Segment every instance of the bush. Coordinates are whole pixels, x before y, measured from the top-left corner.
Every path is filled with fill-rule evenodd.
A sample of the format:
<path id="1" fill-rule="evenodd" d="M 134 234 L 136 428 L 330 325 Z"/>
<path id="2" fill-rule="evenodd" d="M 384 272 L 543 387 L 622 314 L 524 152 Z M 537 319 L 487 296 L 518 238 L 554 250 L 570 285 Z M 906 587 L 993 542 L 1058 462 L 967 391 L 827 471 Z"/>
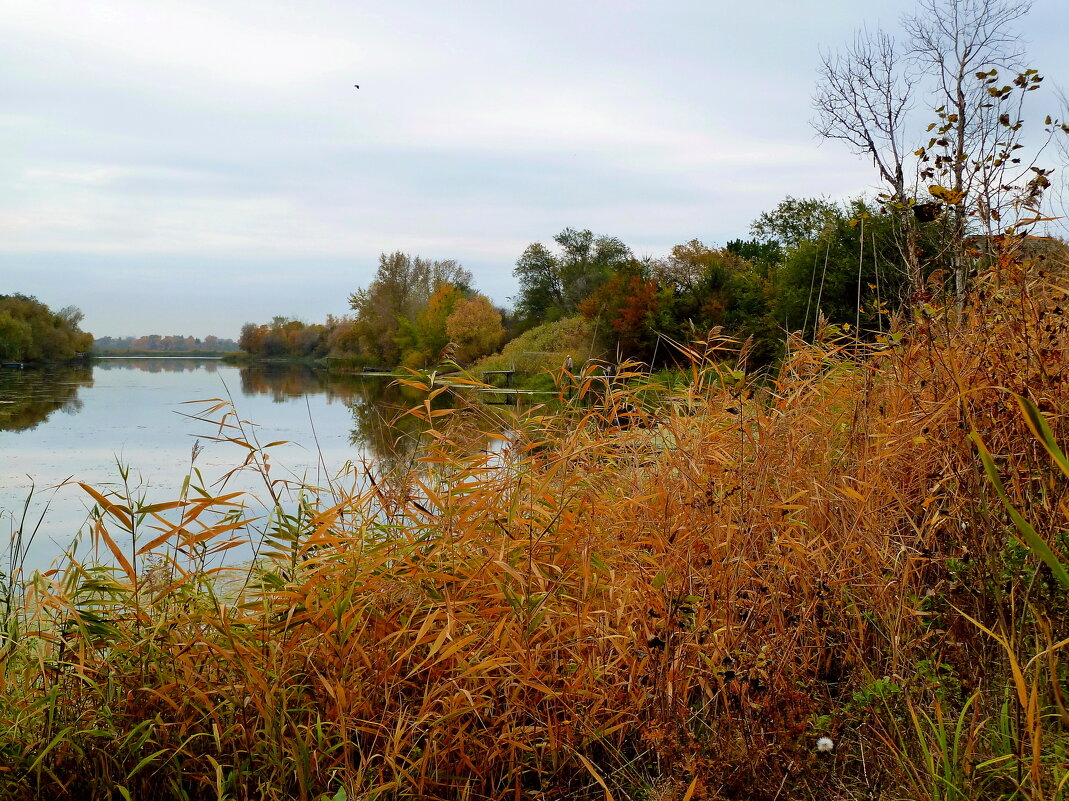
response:
<path id="1" fill-rule="evenodd" d="M 576 371 L 589 359 L 595 357 L 593 323 L 579 316 L 575 316 L 554 322 L 545 323 L 527 331 L 505 345 L 500 353 L 482 359 L 471 369 L 477 378 L 480 371 L 508 370 L 513 369 L 528 376 L 536 376 L 549 371 L 559 370 L 571 354 Z"/>

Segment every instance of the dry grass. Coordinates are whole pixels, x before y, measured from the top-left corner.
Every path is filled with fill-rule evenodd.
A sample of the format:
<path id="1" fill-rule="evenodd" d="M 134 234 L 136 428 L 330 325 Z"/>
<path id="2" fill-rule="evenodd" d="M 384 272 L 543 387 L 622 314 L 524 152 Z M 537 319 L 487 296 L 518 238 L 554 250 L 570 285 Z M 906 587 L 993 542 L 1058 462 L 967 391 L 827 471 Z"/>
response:
<path id="1" fill-rule="evenodd" d="M 1064 564 L 1069 481 L 1022 417 L 1014 395 L 1030 398 L 1064 442 L 1068 326 L 1061 289 L 1037 286 L 1024 267 L 1005 263 L 960 318 L 944 307 L 927 307 L 876 347 L 835 339 L 795 345 L 774 382 L 720 367 L 722 342 L 694 344 L 691 387 L 673 398 L 626 373 L 610 392 L 595 375 L 570 378 L 562 410 L 531 410 L 512 422 L 505 454 L 472 453 L 462 413 L 420 407 L 432 428 L 417 471 L 385 481 L 302 489 L 300 503 L 283 503 L 283 486 L 264 475 L 278 506 L 270 520 L 248 521 L 240 498 L 192 489 L 173 503 L 147 505 L 128 497 L 100 495 L 95 537 L 111 552 L 111 568 L 75 562 L 32 583 L 16 600 L 0 656 L 0 790 L 9 798 L 247 799 L 570 798 L 728 799 L 1065 798 L 1069 743 L 1065 706 L 1067 591 L 1019 537 L 968 436 L 974 431 L 992 456 L 1007 496 Z M 260 544 L 261 568 L 246 585 L 209 567 L 215 554 L 252 535 Z M 260 466 L 264 450 L 246 438 L 227 406 L 203 411 Z M 119 532 L 137 536 L 133 552 L 116 546 Z M 816 751 L 820 735 L 835 741 L 832 753 Z"/>

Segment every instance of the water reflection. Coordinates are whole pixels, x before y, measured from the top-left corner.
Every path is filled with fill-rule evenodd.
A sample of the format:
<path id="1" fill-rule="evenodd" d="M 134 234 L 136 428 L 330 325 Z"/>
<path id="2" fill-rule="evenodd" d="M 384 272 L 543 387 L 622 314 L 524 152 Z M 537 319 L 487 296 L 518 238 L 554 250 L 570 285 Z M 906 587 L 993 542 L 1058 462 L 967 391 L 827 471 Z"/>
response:
<path id="1" fill-rule="evenodd" d="M 31 368 L 20 370 L 0 369 L 0 431 L 24 431 L 34 429 L 58 410 L 74 415 L 83 407 L 77 393 L 80 388 L 93 386 L 92 368 L 84 365 L 41 368 Z"/>
<path id="2" fill-rule="evenodd" d="M 326 393 L 331 400 L 334 394 L 330 391 L 331 381 L 324 371 L 316 370 L 306 365 L 288 364 L 263 364 L 241 367 L 240 372 L 241 391 L 245 396 L 269 395 L 275 403 L 281 403 L 307 395 Z"/>
<path id="3" fill-rule="evenodd" d="M 328 404 L 343 403 L 352 418 L 348 444 L 377 463 L 382 471 L 410 465 L 421 444 L 425 444 L 426 421 L 406 412 L 423 405 L 427 394 L 384 377 L 331 373 L 304 365 L 282 364 L 242 366 L 239 371 L 240 392 L 246 397 L 268 397 L 273 404 L 289 404 L 309 396 L 322 396 Z M 126 371 L 162 374 L 214 373 L 236 369 L 213 360 L 184 358 L 143 358 L 100 359 L 91 366 L 68 366 L 21 370 L 0 370 L 0 431 L 22 431 L 34 428 L 59 409 L 75 415 L 82 409 L 78 388 L 93 386 L 93 370 L 107 371 L 112 378 Z M 432 402 L 432 409 L 452 408 L 467 402 L 448 392 L 437 395 Z M 464 436 L 476 450 L 489 446 L 480 439 L 476 418 Z M 131 390 L 129 402 L 134 403 L 135 390 Z M 174 387 L 181 394 L 184 381 Z M 189 397 L 176 394 L 176 402 Z M 463 415 L 467 419 L 480 417 Z"/>
<path id="4" fill-rule="evenodd" d="M 20 529 L 22 511 L 33 488 L 57 488 L 47 496 L 47 521 L 26 564 L 44 569 L 83 527 L 92 501 L 70 479 L 104 489 L 121 485 L 117 464 L 128 470 L 135 490 L 160 503 L 177 497 L 188 476 L 193 445 L 207 443 L 197 454 L 196 469 L 208 486 L 246 492 L 250 505 L 262 500 L 262 483 L 257 475 L 233 470 L 247 455 L 244 450 L 214 439 L 219 429 L 189 417 L 199 407 L 184 404 L 200 399 L 234 397 L 237 412 L 260 442 L 281 443 L 269 451 L 275 477 L 320 485 L 347 470 L 347 463 L 370 462 L 369 469 L 377 477 L 397 470 L 402 477 L 435 469 L 417 460 L 434 442 L 421 418 L 403 413 L 424 404 L 426 393 L 395 384 L 391 378 L 332 374 L 302 366 L 267 365 L 242 368 L 230 364 L 191 359 L 139 359 L 101 360 L 89 366 L 33 370 L 0 370 L 0 535 Z M 502 429 L 473 398 L 470 408 L 434 421 L 463 454 L 500 448 L 482 432 Z M 442 393 L 432 400 L 433 408 L 466 406 L 470 399 Z M 352 473 L 360 486 L 367 484 L 363 469 Z"/>
<path id="5" fill-rule="evenodd" d="M 350 444 L 368 454 L 384 470 L 392 470 L 409 462 L 419 446 L 427 426 L 423 420 L 406 412 L 423 403 L 426 394 L 383 377 L 331 373 L 302 365 L 266 364 L 241 368 L 241 391 L 245 395 L 268 395 L 278 404 L 309 395 L 324 394 L 329 402 L 342 402 L 352 414 L 353 427 L 349 437 Z M 456 399 L 449 393 L 443 393 L 433 400 L 432 409 L 452 408 Z"/>
<path id="6" fill-rule="evenodd" d="M 202 370 L 209 373 L 216 373 L 221 362 L 217 359 L 172 357 L 110 357 L 96 361 L 94 365 L 96 369 L 107 370 L 123 370 L 134 369 L 151 373 L 178 373 Z"/>

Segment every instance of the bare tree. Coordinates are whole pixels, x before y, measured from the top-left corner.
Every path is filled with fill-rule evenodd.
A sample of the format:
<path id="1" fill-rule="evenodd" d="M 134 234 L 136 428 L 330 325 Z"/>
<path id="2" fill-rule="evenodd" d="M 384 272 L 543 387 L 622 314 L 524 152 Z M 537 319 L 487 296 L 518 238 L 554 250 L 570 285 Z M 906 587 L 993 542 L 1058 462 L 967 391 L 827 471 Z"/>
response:
<path id="1" fill-rule="evenodd" d="M 920 0 L 918 12 L 902 20 L 906 36 L 902 46 L 882 31 L 857 33 L 852 44 L 833 55 L 822 56 L 819 82 L 814 96 L 815 128 L 825 137 L 845 141 L 861 154 L 871 157 L 888 191 L 885 204 L 899 219 L 899 247 L 912 289 L 921 289 L 922 267 L 917 239 L 920 222 L 942 221 L 939 242 L 927 242 L 925 257 L 950 267 L 959 301 L 963 299 L 974 243 L 985 244 L 990 253 L 1000 233 L 1020 222 L 1022 210 L 1031 210 L 1035 220 L 1051 173 L 1037 165 L 1051 138 L 1069 129 L 1047 117 L 1046 140 L 1026 151 L 1022 133 L 1024 98 L 1044 80 L 1035 69 L 1022 69 L 1023 47 L 1015 26 L 1030 10 L 1030 0 Z M 914 104 L 931 114 L 925 137 L 913 114 Z M 923 185 L 937 202 L 921 202 L 917 195 Z M 1008 70 L 1013 79 L 1005 83 L 1000 74 Z M 987 235 L 969 239 L 971 232 Z"/>
<path id="2" fill-rule="evenodd" d="M 992 85 L 1000 70 L 1018 71 L 1023 53 L 1020 36 L 1012 27 L 1030 11 L 1029 0 L 922 0 L 920 13 L 905 18 L 904 26 L 911 39 L 913 54 L 927 75 L 934 77 L 938 123 L 933 126 L 939 135 L 931 142 L 944 148 L 939 164 L 950 178 L 949 192 L 942 197 L 950 207 L 949 254 L 959 300 L 964 297 L 967 266 L 964 251 L 968 199 L 980 203 L 981 215 L 996 223 L 1001 216 L 1001 201 L 992 196 L 1003 184 L 987 174 L 1003 149 L 1016 150 L 1019 120 L 991 112 L 996 106 L 992 99 L 1005 99 L 994 94 L 1003 88 Z M 977 191 L 982 186 L 987 192 Z"/>
<path id="3" fill-rule="evenodd" d="M 906 58 L 890 35 L 878 29 L 857 31 L 852 44 L 836 54 L 822 54 L 819 82 L 813 99 L 813 106 L 817 114 L 814 126 L 823 137 L 845 141 L 859 154 L 871 157 L 883 181 L 889 189 L 888 206 L 898 211 L 899 227 L 899 248 L 906 266 L 910 288 L 919 289 L 921 278 L 911 206 L 911 192 L 907 190 L 905 162 L 905 129 L 912 98 L 911 84 L 906 72 Z"/>
<path id="4" fill-rule="evenodd" d="M 63 321 L 70 329 L 77 329 L 80 324 L 84 319 L 84 314 L 81 309 L 73 305 L 69 305 L 56 312 L 56 317 Z"/>

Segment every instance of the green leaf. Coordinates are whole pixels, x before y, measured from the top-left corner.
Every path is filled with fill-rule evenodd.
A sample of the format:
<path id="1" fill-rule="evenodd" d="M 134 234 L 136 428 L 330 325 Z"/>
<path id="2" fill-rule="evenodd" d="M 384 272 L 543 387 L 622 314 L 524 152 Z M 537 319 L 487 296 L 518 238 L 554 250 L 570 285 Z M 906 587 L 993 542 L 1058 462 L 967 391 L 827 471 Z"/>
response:
<path id="1" fill-rule="evenodd" d="M 1065 475 L 1069 478 L 1069 460 L 1059 447 L 1049 426 L 1042 414 L 1030 399 L 1018 396 L 1018 403 L 1025 417 L 1026 422 L 1031 431 L 1042 443 L 1047 451 Z"/>
<path id="2" fill-rule="evenodd" d="M 1064 588 L 1069 589 L 1069 572 L 1031 525 L 1014 507 L 1006 493 L 990 453 L 987 450 L 977 432 L 973 431 L 970 436 L 978 448 L 986 473 L 1014 523 L 1023 541 L 1051 570 L 1055 577 Z"/>

